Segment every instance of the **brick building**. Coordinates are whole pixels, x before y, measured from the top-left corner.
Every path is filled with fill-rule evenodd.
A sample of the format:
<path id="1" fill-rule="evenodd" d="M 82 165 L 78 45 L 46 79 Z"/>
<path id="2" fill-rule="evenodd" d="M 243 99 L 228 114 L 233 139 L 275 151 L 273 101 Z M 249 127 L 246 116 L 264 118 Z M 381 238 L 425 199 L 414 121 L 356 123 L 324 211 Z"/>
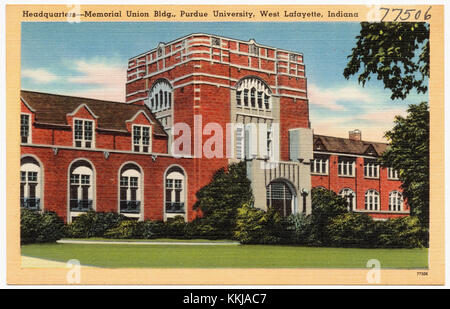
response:
<path id="1" fill-rule="evenodd" d="M 284 215 L 311 211 L 310 191 L 312 187 L 321 186 L 346 196 L 353 210 L 367 212 L 377 218 L 406 215 L 410 211 L 401 196 L 400 184 L 394 171 L 378 167 L 375 160 L 386 148 L 385 144 L 362 141 L 360 131 L 352 132 L 349 139 L 314 135 L 310 126 L 305 67 L 302 54 L 259 44 L 252 40 L 244 41 L 206 34 L 192 34 L 167 43 L 161 43 L 154 49 L 132 58 L 128 62 L 126 90 L 126 102 L 111 102 L 27 91 L 21 91 L 21 205 L 27 208 L 53 210 L 68 221 L 89 209 L 97 211 L 117 211 L 134 218 L 162 220 L 180 214 L 188 220 L 195 218 L 195 193 L 209 181 L 216 170 L 238 160 L 245 160 L 255 199 L 255 206 L 260 208 L 275 207 Z"/>

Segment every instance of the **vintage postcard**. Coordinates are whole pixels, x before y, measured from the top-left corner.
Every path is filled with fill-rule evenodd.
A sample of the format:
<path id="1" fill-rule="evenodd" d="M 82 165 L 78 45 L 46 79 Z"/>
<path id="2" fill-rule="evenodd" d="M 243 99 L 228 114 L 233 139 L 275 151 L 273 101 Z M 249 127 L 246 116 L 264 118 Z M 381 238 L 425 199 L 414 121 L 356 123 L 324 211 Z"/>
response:
<path id="1" fill-rule="evenodd" d="M 443 5 L 343 5 L 291 6 L 269 5 L 234 6 L 226 5 L 6 5 L 7 88 L 7 284 L 31 284 L 252 285 L 439 285 L 444 284 L 444 9 Z"/>

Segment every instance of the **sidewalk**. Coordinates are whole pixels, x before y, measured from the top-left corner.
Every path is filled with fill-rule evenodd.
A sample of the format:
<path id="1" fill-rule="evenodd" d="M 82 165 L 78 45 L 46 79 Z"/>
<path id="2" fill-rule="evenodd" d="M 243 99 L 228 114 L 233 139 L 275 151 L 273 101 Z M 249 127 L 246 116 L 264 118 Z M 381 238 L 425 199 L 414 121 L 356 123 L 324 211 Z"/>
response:
<path id="1" fill-rule="evenodd" d="M 221 246 L 226 245 L 239 245 L 239 242 L 181 242 L 183 241 L 177 242 L 151 241 L 128 241 L 124 240 L 116 241 L 111 241 L 89 240 L 58 240 L 57 243 L 66 244 L 95 244 L 118 245 L 194 245 L 198 246 L 199 245 L 205 245 L 212 246 L 217 245 Z"/>

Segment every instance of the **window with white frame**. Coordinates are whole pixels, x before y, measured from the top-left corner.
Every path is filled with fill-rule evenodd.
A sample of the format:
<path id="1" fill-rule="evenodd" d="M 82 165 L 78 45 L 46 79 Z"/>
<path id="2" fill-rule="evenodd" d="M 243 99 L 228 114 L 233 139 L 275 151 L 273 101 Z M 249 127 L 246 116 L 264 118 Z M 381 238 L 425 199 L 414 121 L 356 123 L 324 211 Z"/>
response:
<path id="1" fill-rule="evenodd" d="M 70 210 L 76 212 L 83 212 L 88 211 L 93 209 L 94 185 L 94 174 L 93 169 L 89 162 L 82 160 L 74 163 L 70 170 L 70 185 L 69 189 L 70 201 Z"/>
<path id="2" fill-rule="evenodd" d="M 247 107 L 256 110 L 271 110 L 271 91 L 269 87 L 261 80 L 257 78 L 253 77 L 248 77 L 243 79 L 237 84 L 236 89 L 236 105 L 239 107 Z"/>
<path id="3" fill-rule="evenodd" d="M 172 97 L 173 89 L 169 82 L 164 79 L 162 79 L 155 82 L 152 87 L 149 94 L 148 105 L 152 112 L 156 113 L 161 111 L 168 110 L 172 108 Z"/>
<path id="4" fill-rule="evenodd" d="M 379 194 L 376 190 L 372 189 L 369 189 L 365 194 L 365 209 L 371 211 L 377 211 L 380 209 L 380 205 Z"/>
<path id="5" fill-rule="evenodd" d="M 398 180 L 399 179 L 398 176 L 398 172 L 393 168 L 390 167 L 387 169 L 388 173 L 388 179 L 394 180 Z"/>
<path id="6" fill-rule="evenodd" d="M 40 165 L 34 158 L 30 157 L 26 157 L 21 160 L 20 175 L 20 197 L 21 207 L 33 210 L 39 210 L 41 206 L 41 169 Z"/>
<path id="7" fill-rule="evenodd" d="M 379 165 L 375 159 L 364 159 L 364 177 L 371 178 L 379 178 Z"/>
<path id="8" fill-rule="evenodd" d="M 245 128 L 243 124 L 237 124 L 236 129 L 236 158 L 239 159 L 245 159 Z"/>
<path id="9" fill-rule="evenodd" d="M 21 139 L 21 143 L 30 143 L 31 141 L 31 135 L 30 124 L 31 118 L 29 114 L 21 114 L 20 117 L 20 129 Z"/>
<path id="10" fill-rule="evenodd" d="M 350 157 L 339 157 L 338 160 L 338 175 L 341 176 L 354 176 L 355 174 L 355 159 Z"/>
<path id="11" fill-rule="evenodd" d="M 136 214 L 140 213 L 141 207 L 141 196 L 142 192 L 141 185 L 141 175 L 140 168 L 134 164 L 130 163 L 121 168 L 120 179 L 120 213 L 127 213 Z"/>
<path id="12" fill-rule="evenodd" d="M 267 141 L 266 148 L 268 158 L 272 158 L 273 156 L 273 130 L 272 125 L 268 124 L 267 126 L 266 143 Z"/>
<path id="13" fill-rule="evenodd" d="M 253 55 L 257 55 L 259 54 L 259 50 L 258 46 L 254 45 L 256 44 L 251 44 L 249 47 L 249 53 Z"/>
<path id="14" fill-rule="evenodd" d="M 220 46 L 220 38 L 212 37 L 211 40 L 213 46 Z"/>
<path id="15" fill-rule="evenodd" d="M 339 193 L 339 195 L 347 200 L 348 210 L 354 210 L 356 209 L 355 204 L 356 206 L 356 197 L 355 193 L 352 189 L 348 188 L 343 188 Z"/>
<path id="16" fill-rule="evenodd" d="M 75 119 L 74 122 L 74 141 L 75 147 L 84 148 L 94 148 L 93 133 L 94 121 L 90 120 L 82 119 Z"/>
<path id="17" fill-rule="evenodd" d="M 147 153 L 151 152 L 150 146 L 151 128 L 150 126 L 137 125 L 133 125 L 133 151 L 136 152 L 142 152 Z"/>
<path id="18" fill-rule="evenodd" d="M 174 166 L 167 171 L 165 179 L 165 207 L 166 213 L 185 213 L 185 177 L 184 173 L 182 169 L 176 166 Z"/>
<path id="19" fill-rule="evenodd" d="M 328 174 L 329 166 L 329 156 L 323 155 L 314 155 L 314 159 L 311 162 L 310 167 L 311 173 L 318 174 L 322 174 L 326 175 Z"/>
<path id="20" fill-rule="evenodd" d="M 393 191 L 389 193 L 389 210 L 392 211 L 402 211 L 403 209 L 403 197 L 401 193 L 397 191 Z"/>

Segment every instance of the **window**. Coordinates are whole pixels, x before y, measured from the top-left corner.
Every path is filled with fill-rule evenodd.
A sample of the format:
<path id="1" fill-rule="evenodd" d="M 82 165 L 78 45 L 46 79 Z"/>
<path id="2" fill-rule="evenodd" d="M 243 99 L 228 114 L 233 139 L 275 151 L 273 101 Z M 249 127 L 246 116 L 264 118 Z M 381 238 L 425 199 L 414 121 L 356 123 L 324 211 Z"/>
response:
<path id="1" fill-rule="evenodd" d="M 393 191 L 389 193 L 389 210 L 392 211 L 402 211 L 403 209 L 403 197 L 401 193 L 397 191 Z"/>
<path id="2" fill-rule="evenodd" d="M 213 38 L 211 38 L 212 44 L 214 46 L 220 46 L 220 38 L 211 37 Z"/>
<path id="3" fill-rule="evenodd" d="M 254 44 L 253 44 L 249 46 L 249 53 L 254 55 L 258 55 L 259 53 L 259 48 Z"/>
<path id="4" fill-rule="evenodd" d="M 167 171 L 165 181 L 165 207 L 166 213 L 185 213 L 185 176 L 183 171 L 180 167 L 174 166 Z"/>
<path id="5" fill-rule="evenodd" d="M 29 143 L 30 141 L 30 115 L 26 114 L 21 114 L 21 116 L 20 121 L 21 119 L 20 125 L 21 143 Z"/>
<path id="6" fill-rule="evenodd" d="M 388 179 L 394 180 L 398 180 L 399 179 L 398 176 L 398 172 L 394 169 L 390 167 L 388 169 Z"/>
<path id="7" fill-rule="evenodd" d="M 20 201 L 21 207 L 33 210 L 39 210 L 41 206 L 40 204 L 41 200 L 41 169 L 40 165 L 34 158 L 30 157 L 26 157 L 21 160 L 20 177 Z"/>
<path id="8" fill-rule="evenodd" d="M 285 181 L 273 181 L 267 186 L 266 190 L 267 208 L 274 208 L 282 217 L 286 217 L 294 212 L 294 204 L 295 196 L 291 188 L 292 184 L 288 185 Z"/>
<path id="9" fill-rule="evenodd" d="M 348 210 L 354 210 L 356 209 L 355 204 L 356 206 L 356 196 L 353 190 L 352 190 L 348 188 L 343 188 L 339 193 L 339 195 L 347 200 Z"/>
<path id="10" fill-rule="evenodd" d="M 154 83 L 149 93 L 149 97 L 147 103 L 152 112 L 158 112 L 166 110 L 171 109 L 172 105 L 172 94 L 173 90 L 172 87 L 168 81 L 164 79 L 160 79 Z"/>
<path id="11" fill-rule="evenodd" d="M 368 190 L 365 195 L 365 209 L 368 210 L 372 211 L 373 210 L 379 210 L 379 194 L 376 190 L 370 189 L 372 190 Z"/>
<path id="12" fill-rule="evenodd" d="M 343 157 L 339 157 L 338 160 L 338 175 L 341 176 L 354 176 L 355 172 L 354 170 L 355 168 L 355 159 L 353 158 Z"/>
<path id="13" fill-rule="evenodd" d="M 133 125 L 133 151 L 138 152 L 150 153 L 150 135 L 151 127 L 147 126 Z"/>
<path id="14" fill-rule="evenodd" d="M 272 141 L 273 137 L 273 132 L 272 127 L 273 126 L 269 125 L 267 127 L 267 133 L 266 137 L 267 145 L 266 149 L 268 158 L 272 158 L 273 152 L 273 145 Z"/>
<path id="15" fill-rule="evenodd" d="M 157 51 L 157 53 L 158 57 L 162 57 L 164 54 L 164 48 L 163 47 L 159 47 Z"/>
<path id="16" fill-rule="evenodd" d="M 140 169 L 136 164 L 129 163 L 124 166 L 121 170 L 120 177 L 120 204 L 119 208 L 121 213 L 135 214 L 139 214 L 141 209 L 141 197 L 142 193 L 141 186 L 141 174 Z"/>
<path id="17" fill-rule="evenodd" d="M 310 164 L 311 172 L 311 173 L 318 174 L 328 174 L 329 164 L 329 158 L 328 156 L 320 155 L 314 155 L 314 160 L 311 161 L 311 166 Z"/>
<path id="18" fill-rule="evenodd" d="M 92 148 L 93 146 L 93 120 L 75 119 L 74 122 L 74 135 L 75 147 L 84 148 Z"/>
<path id="19" fill-rule="evenodd" d="M 293 62 L 297 61 L 297 55 L 293 54 L 290 54 L 289 57 L 290 61 L 295 61 Z"/>
<path id="20" fill-rule="evenodd" d="M 70 211 L 79 212 L 85 212 L 93 209 L 94 183 L 94 173 L 92 168 L 89 162 L 82 160 L 76 162 L 71 166 L 70 171 L 70 185 L 69 189 L 70 203 Z"/>
<path id="21" fill-rule="evenodd" d="M 240 124 L 238 124 L 238 126 L 236 128 L 236 155 L 237 159 L 244 159 L 245 157 L 245 152 L 244 154 L 245 148 L 245 132 L 244 125 Z"/>
<path id="22" fill-rule="evenodd" d="M 378 178 L 379 176 L 379 166 L 376 160 L 372 159 L 364 159 L 364 176 L 370 178 Z"/>
<path id="23" fill-rule="evenodd" d="M 258 78 L 252 77 L 248 77 L 243 79 L 237 84 L 236 89 L 236 105 L 239 107 L 250 107 L 253 109 L 260 109 L 270 110 L 271 106 L 270 107 L 271 90 L 263 81 Z"/>

